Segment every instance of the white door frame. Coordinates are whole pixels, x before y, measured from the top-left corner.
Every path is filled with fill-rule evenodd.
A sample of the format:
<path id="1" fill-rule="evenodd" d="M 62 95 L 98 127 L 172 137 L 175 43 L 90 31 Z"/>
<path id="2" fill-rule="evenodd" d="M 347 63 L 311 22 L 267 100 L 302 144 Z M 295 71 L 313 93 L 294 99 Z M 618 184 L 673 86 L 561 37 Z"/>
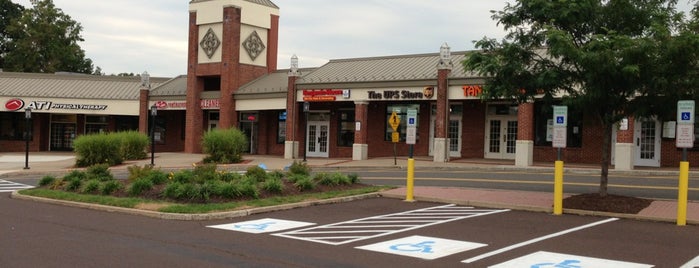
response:
<path id="1" fill-rule="evenodd" d="M 322 157 L 326 158 L 329 157 L 329 139 L 330 121 L 310 121 L 307 123 L 306 134 L 306 155 L 310 157 Z M 314 131 L 310 132 L 312 128 Z"/>
<path id="2" fill-rule="evenodd" d="M 662 125 L 659 120 L 654 118 L 650 119 L 637 119 L 634 123 L 634 166 L 641 166 L 660 167 L 661 153 L 661 135 Z"/>
<path id="3" fill-rule="evenodd" d="M 515 159 L 516 155 L 516 134 L 518 130 L 516 126 L 513 133 L 508 134 L 508 122 L 518 122 L 516 115 L 491 115 L 486 118 L 485 126 L 484 145 L 484 158 L 495 159 Z M 497 140 L 492 140 L 494 142 L 493 147 L 499 150 L 491 152 L 491 121 L 499 121 L 499 127 L 497 135 Z M 508 144 L 510 145 L 511 152 L 507 152 Z"/>
<path id="4" fill-rule="evenodd" d="M 449 142 L 448 147 L 450 157 L 461 157 L 462 137 L 463 124 L 462 120 L 461 115 L 450 115 L 448 124 L 451 124 L 451 122 L 458 122 L 458 132 L 454 133 L 450 133 L 449 130 L 450 125 L 447 125 L 447 137 Z M 436 116 L 431 116 L 430 125 L 430 129 L 429 150 L 428 155 L 433 157 L 434 145 Z M 456 148 L 450 145 L 455 143 Z"/>

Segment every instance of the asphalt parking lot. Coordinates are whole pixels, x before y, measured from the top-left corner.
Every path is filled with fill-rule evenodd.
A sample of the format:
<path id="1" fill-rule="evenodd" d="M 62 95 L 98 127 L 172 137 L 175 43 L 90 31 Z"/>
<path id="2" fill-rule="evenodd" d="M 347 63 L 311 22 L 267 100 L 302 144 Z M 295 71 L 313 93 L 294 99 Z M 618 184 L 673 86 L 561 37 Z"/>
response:
<path id="1" fill-rule="evenodd" d="M 285 210 L 223 220 L 205 221 L 174 221 L 68 207 L 23 200 L 10 199 L 6 193 L 0 196 L 0 229 L 4 235 L 0 247 L 0 259 L 10 267 L 51 266 L 64 262 L 68 266 L 91 266 L 108 264 L 115 267 L 157 265 L 175 267 L 207 266 L 213 267 L 449 267 L 695 267 L 699 253 L 699 228 L 692 226 L 679 227 L 672 224 L 601 217 L 568 215 L 556 216 L 540 213 L 469 207 L 429 202 L 406 202 L 397 199 L 379 198 Z"/>

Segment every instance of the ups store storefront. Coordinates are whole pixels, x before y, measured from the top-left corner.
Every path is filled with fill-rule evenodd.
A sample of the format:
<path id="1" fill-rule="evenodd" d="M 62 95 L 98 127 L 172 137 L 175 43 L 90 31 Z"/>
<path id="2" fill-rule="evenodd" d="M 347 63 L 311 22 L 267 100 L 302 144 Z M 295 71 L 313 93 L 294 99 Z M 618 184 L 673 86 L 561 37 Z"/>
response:
<path id="1" fill-rule="evenodd" d="M 72 151 L 74 141 L 77 136 L 85 134 L 132 130 L 139 130 L 139 91 L 141 84 L 140 77 L 118 77 L 69 74 L 36 74 L 0 72 L 0 86 L 3 90 L 0 96 L 0 101 L 3 105 L 0 111 L 0 152 L 16 152 L 25 150 L 25 130 L 30 133 L 30 151 Z M 150 79 L 158 84 L 165 79 Z M 31 119 L 26 118 L 27 110 L 31 111 Z"/>

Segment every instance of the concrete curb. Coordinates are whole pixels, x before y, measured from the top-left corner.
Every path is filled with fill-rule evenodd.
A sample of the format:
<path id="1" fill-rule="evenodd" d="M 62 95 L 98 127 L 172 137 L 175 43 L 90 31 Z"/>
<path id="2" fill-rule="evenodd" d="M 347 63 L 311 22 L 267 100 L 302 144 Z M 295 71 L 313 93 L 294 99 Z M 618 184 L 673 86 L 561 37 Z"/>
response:
<path id="1" fill-rule="evenodd" d="M 232 211 L 196 214 L 188 214 L 168 213 L 146 210 L 110 206 L 69 201 L 24 195 L 17 191 L 13 191 L 10 197 L 15 199 L 62 205 L 80 208 L 109 212 L 115 212 L 139 216 L 143 216 L 167 220 L 198 221 L 227 219 L 246 216 L 263 213 L 318 205 L 331 204 L 380 197 L 380 192 L 335 198 L 318 200 L 313 200 L 275 206 L 264 207 L 236 210 Z"/>

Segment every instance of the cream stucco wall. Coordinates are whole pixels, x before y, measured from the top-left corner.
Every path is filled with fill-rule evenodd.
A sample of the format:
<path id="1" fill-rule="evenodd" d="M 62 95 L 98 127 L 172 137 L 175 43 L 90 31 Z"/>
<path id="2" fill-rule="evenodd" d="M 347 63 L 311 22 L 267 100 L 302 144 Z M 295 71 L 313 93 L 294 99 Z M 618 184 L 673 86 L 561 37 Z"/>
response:
<path id="1" fill-rule="evenodd" d="M 189 8 L 190 12 L 197 11 L 197 25 L 216 23 L 220 23 L 223 22 L 223 7 L 232 6 L 242 8 L 241 20 L 242 24 L 246 24 L 268 29 L 271 28 L 271 24 L 270 15 L 279 15 L 279 9 L 253 3 L 241 0 L 213 0 L 209 1 L 199 1 L 190 3 Z"/>
<path id="2" fill-rule="evenodd" d="M 245 111 L 266 110 L 286 110 L 286 98 L 278 98 L 276 99 L 252 99 L 236 100 L 236 111 Z"/>
<path id="3" fill-rule="evenodd" d="M 200 64 L 207 63 L 216 63 L 222 61 L 222 49 L 223 45 L 221 43 L 215 51 L 211 58 L 208 57 L 205 52 L 201 47 L 199 44 L 198 61 Z M 219 42 L 222 42 L 222 38 L 223 27 L 221 23 L 215 23 L 213 24 L 199 25 L 199 35 L 198 42 L 200 43 L 204 37 L 207 33 L 209 29 L 212 29 L 217 38 L 218 38 Z"/>
<path id="4" fill-rule="evenodd" d="M 240 63 L 261 66 L 266 66 L 267 60 L 267 49 L 269 49 L 268 36 L 268 30 L 264 28 L 257 27 L 249 25 L 241 25 L 241 43 L 239 46 Z M 257 32 L 257 34 L 265 46 L 265 49 L 253 60 L 244 48 L 243 44 L 245 41 L 253 32 Z"/>

